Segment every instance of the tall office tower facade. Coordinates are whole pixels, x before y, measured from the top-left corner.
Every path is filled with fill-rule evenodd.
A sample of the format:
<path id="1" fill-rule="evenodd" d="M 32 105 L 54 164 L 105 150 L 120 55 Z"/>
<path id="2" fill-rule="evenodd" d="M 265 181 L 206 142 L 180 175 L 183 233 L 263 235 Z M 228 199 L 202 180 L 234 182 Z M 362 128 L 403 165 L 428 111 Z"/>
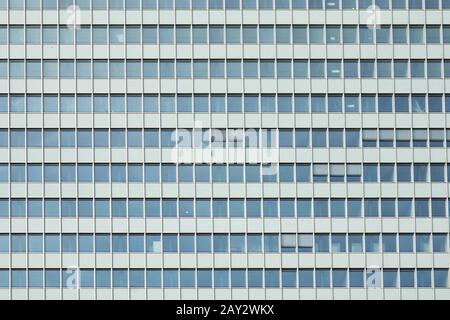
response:
<path id="1" fill-rule="evenodd" d="M 0 0 L 0 299 L 449 299 L 449 195 L 450 167 L 448 163 L 450 94 L 450 0 L 4 0 Z"/>

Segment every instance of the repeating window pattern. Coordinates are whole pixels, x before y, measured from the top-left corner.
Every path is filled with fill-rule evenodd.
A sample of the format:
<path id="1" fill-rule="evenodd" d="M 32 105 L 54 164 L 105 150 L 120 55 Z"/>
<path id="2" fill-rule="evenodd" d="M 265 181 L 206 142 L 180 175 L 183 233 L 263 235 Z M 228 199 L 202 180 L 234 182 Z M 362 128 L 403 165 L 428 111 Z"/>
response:
<path id="1" fill-rule="evenodd" d="M 344 59 L 276 59 L 210 59 L 176 59 L 165 59 L 125 60 L 121 59 L 107 60 L 98 59 L 92 60 L 28 60 L 12 59 L 10 60 L 0 60 L 0 78 L 21 79 L 25 78 L 48 79 L 56 78 L 67 79 L 103 79 L 107 78 L 116 79 L 153 79 L 157 78 L 166 79 L 191 79 L 219 78 L 240 79 L 310 79 L 343 79 L 359 78 L 363 79 L 386 78 L 439 79 L 450 77 L 450 60 L 432 59 Z"/>
<path id="2" fill-rule="evenodd" d="M 0 234 L 0 252 L 22 253 L 26 252 L 33 253 L 128 253 L 263 253 L 344 253 L 375 253 L 379 252 L 388 253 L 431 253 L 443 253 L 448 252 L 448 234 L 442 233 L 402 233 L 398 234 L 392 233 L 348 233 L 318 233 L 286 234 L 236 233 L 230 234 L 222 233 L 174 234 L 122 234 L 118 233 L 110 234 L 99 233 L 93 234 L 81 233 L 77 234 L 37 233 L 15 234 Z"/>
<path id="3" fill-rule="evenodd" d="M 87 288 L 281 288 L 371 288 L 370 281 L 371 270 L 362 268 L 358 269 L 336 268 L 285 269 L 273 268 L 249 269 L 245 268 L 235 269 L 222 268 L 208 269 L 178 269 L 174 268 L 154 269 L 110 269 L 104 268 L 91 269 L 81 268 L 80 273 L 80 288 Z M 68 288 L 67 281 L 70 274 L 66 270 L 56 269 L 0 269 L 0 288 Z M 448 269 L 444 268 L 396 269 L 386 269 L 381 270 L 382 278 L 382 287 L 387 288 L 448 288 Z"/>
<path id="4" fill-rule="evenodd" d="M 43 218 L 94 218 L 187 218 L 288 218 L 378 218 L 406 218 L 410 217 L 423 218 L 447 218 L 449 210 L 448 199 L 444 198 L 346 198 L 250 198 L 240 198 L 152 198 L 143 199 L 137 198 L 61 198 L 22 198 L 0 199 L 0 218 Z"/>
<path id="5" fill-rule="evenodd" d="M 318 24 L 306 25 L 176 25 L 165 25 L 82 25 L 76 29 L 68 29 L 64 26 L 50 25 L 18 25 L 0 26 L 0 44 L 54 44 L 58 43 L 62 45 L 73 44 L 164 44 L 285 44 L 390 44 L 431 44 L 450 43 L 450 25 L 383 25 L 374 30 L 364 25 L 322 25 Z"/>
<path id="6" fill-rule="evenodd" d="M 450 165 L 442 163 L 363 163 L 328 163 L 284 163 L 277 165 L 272 165 L 270 172 L 264 171 L 265 165 L 252 163 L 242 164 L 212 164 L 193 164 L 153 163 L 144 164 L 140 163 L 65 163 L 61 164 L 49 163 L 45 164 L 37 163 L 24 163 L 4 164 L 0 163 L 0 183 L 75 183 L 193 183 L 258 183 L 262 182 L 267 183 L 310 183 L 337 183 L 341 182 L 354 183 L 379 183 L 408 183 L 412 182 L 421 183 L 431 182 L 436 183 L 450 182 Z"/>
<path id="7" fill-rule="evenodd" d="M 449 294 L 450 176 L 449 82 L 450 60 L 446 49 L 450 41 L 450 0 L 43 0 L 0 0 L 0 40 L 0 294 L 0 298 L 75 297 L 116 298 L 116 292 L 143 298 L 206 298 L 267 297 L 279 293 L 283 299 L 315 298 L 343 293 L 358 299 L 370 298 L 376 276 L 381 296 L 448 298 Z M 64 15 L 72 4 L 83 18 L 71 27 Z M 216 161 L 213 156 L 222 151 L 243 155 L 237 160 Z M 212 158 L 184 161 L 179 152 L 199 152 Z M 276 161 L 251 156 L 267 150 L 276 153 Z M 380 19 L 368 21 L 371 10 L 380 10 Z M 70 290 L 74 274 L 79 290 Z"/>
<path id="8" fill-rule="evenodd" d="M 303 93 L 293 94 L 255 93 L 237 94 L 211 94 L 207 93 L 189 94 L 100 94 L 31 94 L 0 94 L 0 113 L 38 113 L 42 112 L 47 113 L 159 113 L 226 113 L 272 113 L 276 112 L 281 113 L 374 113 L 427 113 L 450 112 L 450 95 L 418 93 L 411 94 L 405 93 L 394 94 L 390 93 L 379 94 L 373 93 L 360 94 L 356 93 L 333 93 L 323 94 L 319 93 L 307 94 Z"/>
<path id="9" fill-rule="evenodd" d="M 403 10 L 407 9 L 412 10 L 424 10 L 450 9 L 450 3 L 446 0 L 396 0 L 392 1 L 386 0 L 290 0 L 131 0 L 127 1 L 123 0 L 115 0 L 111 1 L 103 0 L 38 0 L 11 0 L 8 7 L 8 0 L 2 0 L 0 3 L 0 9 L 21 10 L 25 8 L 28 10 L 42 9 L 47 10 L 64 9 L 71 5 L 75 4 L 84 10 L 94 9 L 95 10 L 157 10 L 207 10 L 237 10 L 241 9 L 248 10 L 275 10 L 303 10 L 307 9 L 312 10 L 331 10 L 335 9 L 354 10 L 358 9 L 363 10 L 374 4 L 384 10 Z"/>
<path id="10" fill-rule="evenodd" d="M 369 128 L 365 129 L 349 128 L 316 129 L 302 128 L 293 129 L 285 128 L 280 129 L 268 128 L 234 128 L 230 129 L 222 128 L 201 129 L 181 128 L 146 129 L 128 128 L 110 128 L 46 129 L 39 129 L 35 128 L 23 129 L 0 129 L 0 148 L 82 148 L 92 148 L 96 149 L 109 148 L 151 148 L 172 149 L 178 146 L 187 149 L 201 149 L 210 148 L 219 150 L 228 147 L 237 150 L 262 147 L 267 148 L 278 148 L 282 151 L 288 148 L 296 148 L 300 149 L 313 148 L 380 148 L 446 148 L 450 147 L 450 130 L 442 128 L 425 129 L 387 128 Z M 178 143 L 182 137 L 185 141 Z"/>

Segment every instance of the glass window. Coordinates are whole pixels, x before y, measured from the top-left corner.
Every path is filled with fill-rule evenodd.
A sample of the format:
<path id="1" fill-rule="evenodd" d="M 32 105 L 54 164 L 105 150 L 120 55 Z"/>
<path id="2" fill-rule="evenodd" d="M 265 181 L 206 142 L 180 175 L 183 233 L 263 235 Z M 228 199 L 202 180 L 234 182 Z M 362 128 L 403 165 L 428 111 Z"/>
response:
<path id="1" fill-rule="evenodd" d="M 29 269 L 28 272 L 28 286 L 31 288 L 43 288 L 43 273 L 42 269 Z"/>
<path id="2" fill-rule="evenodd" d="M 207 43 L 208 35 L 208 31 L 206 26 L 193 26 L 192 31 L 192 39 L 193 43 Z"/>
<path id="3" fill-rule="evenodd" d="M 343 28 L 343 43 L 346 44 L 357 43 L 357 26 L 348 25 L 344 25 Z"/>
<path id="4" fill-rule="evenodd" d="M 360 145 L 360 130 L 356 129 L 346 129 L 345 133 L 346 141 L 346 146 L 347 148 L 354 147 L 359 147 Z"/>
<path id="5" fill-rule="evenodd" d="M 321 288 L 329 288 L 330 286 L 330 270 L 328 269 L 316 269 L 315 276 L 316 283 L 316 287 Z"/>
<path id="6" fill-rule="evenodd" d="M 241 42 L 241 31 L 240 26 L 227 25 L 226 28 L 226 42 L 231 44 L 232 43 L 237 44 Z"/>
<path id="7" fill-rule="evenodd" d="M 296 129 L 295 132 L 295 147 L 298 148 L 302 148 L 309 147 L 310 143 L 310 131 L 307 129 Z"/>
<path id="8" fill-rule="evenodd" d="M 329 43 L 340 43 L 340 26 L 327 25 L 326 30 L 326 42 Z"/>
<path id="9" fill-rule="evenodd" d="M 9 63 L 9 74 L 11 78 L 24 78 L 25 71 L 24 68 L 24 64 L 23 60 L 10 60 Z"/>
<path id="10" fill-rule="evenodd" d="M 103 44 L 107 43 L 108 39 L 108 31 L 106 26 L 100 26 L 96 25 L 92 27 L 92 42 L 95 44 Z M 84 39 L 87 39 L 88 34 L 85 34 L 86 38 Z"/>
<path id="11" fill-rule="evenodd" d="M 96 287 L 99 288 L 110 288 L 111 286 L 111 270 L 109 269 L 96 269 L 95 279 Z"/>
<path id="12" fill-rule="evenodd" d="M 26 236 L 21 234 L 12 234 L 11 237 L 11 252 L 26 252 Z"/>
<path id="13" fill-rule="evenodd" d="M 248 234 L 247 237 L 247 252 L 262 252 L 262 239 L 260 234 Z"/>
<path id="14" fill-rule="evenodd" d="M 350 269 L 349 274 L 349 282 L 350 288 L 363 288 L 364 286 L 364 270 Z"/>
<path id="15" fill-rule="evenodd" d="M 124 78 L 125 76 L 125 64 L 123 60 L 110 60 L 109 67 L 109 76 L 112 78 Z M 94 72 L 95 74 L 95 70 L 94 68 Z"/>
<path id="16" fill-rule="evenodd" d="M 314 285 L 314 274 L 313 269 L 300 269 L 299 272 L 299 287 L 302 288 L 312 288 Z"/>
<path id="17" fill-rule="evenodd" d="M 60 252 L 60 235 L 48 234 L 46 234 L 44 238 L 45 246 L 45 252 Z"/>
<path id="18" fill-rule="evenodd" d="M 146 281 L 147 287 L 154 288 L 160 288 L 161 286 L 161 270 L 151 269 L 147 269 L 146 273 L 147 279 Z"/>
<path id="19" fill-rule="evenodd" d="M 423 26 L 418 26 L 410 25 L 409 30 L 409 35 L 410 43 L 417 44 L 423 43 Z"/>
<path id="20" fill-rule="evenodd" d="M 263 279 L 262 274 L 262 270 L 258 269 L 248 269 L 248 287 L 251 288 L 262 288 Z"/>
<path id="21" fill-rule="evenodd" d="M 397 181 L 400 182 L 410 182 L 411 180 L 411 164 L 397 164 Z"/>
<path id="22" fill-rule="evenodd" d="M 357 78 L 359 75 L 359 64 L 357 60 L 344 60 L 344 77 L 347 78 Z"/>
<path id="23" fill-rule="evenodd" d="M 361 95 L 361 101 L 362 111 L 365 112 L 375 112 L 375 95 Z"/>
<path id="24" fill-rule="evenodd" d="M 445 217 L 446 215 L 446 213 L 445 206 L 446 208 L 445 201 L 446 203 L 445 199 L 432 199 L 431 204 L 431 212 L 433 217 Z"/>
<path id="25" fill-rule="evenodd" d="M 414 206 L 415 204 L 415 209 L 414 209 L 416 218 L 417 217 L 428 217 L 429 215 L 429 200 L 427 199 L 415 199 Z"/>
<path id="26" fill-rule="evenodd" d="M 398 271 L 395 269 L 384 269 L 383 272 L 383 286 L 386 288 L 396 288 L 398 285 Z"/>
<path id="27" fill-rule="evenodd" d="M 376 42 L 377 44 L 390 43 L 390 26 L 379 26 L 379 28 L 376 28 Z"/>
<path id="28" fill-rule="evenodd" d="M 440 31 L 440 26 L 428 25 L 426 27 L 426 43 L 431 44 L 435 43 L 433 44 L 439 43 L 441 42 Z M 425 1 L 426 3 L 430 1 Z"/>
<path id="29" fill-rule="evenodd" d="M 9 31 L 9 40 L 11 44 L 23 44 L 25 39 L 24 28 L 23 26 L 10 26 Z"/>
<path id="30" fill-rule="evenodd" d="M 11 182 L 24 182 L 26 181 L 25 176 L 26 178 L 25 171 L 25 165 L 21 164 L 11 164 L 10 167 L 10 178 Z"/>
<path id="31" fill-rule="evenodd" d="M 413 252 L 414 245 L 413 236 L 412 234 L 399 234 L 399 252 Z"/>
<path id="32" fill-rule="evenodd" d="M 430 234 L 416 234 L 416 251 L 419 252 L 431 252 L 431 239 Z"/>
<path id="33" fill-rule="evenodd" d="M 448 288 L 448 269 L 434 269 L 434 284 L 435 288 Z"/>
<path id="34" fill-rule="evenodd" d="M 391 69 L 391 60 L 377 60 L 377 76 L 380 78 L 389 78 L 392 76 Z"/>
<path id="35" fill-rule="evenodd" d="M 273 270 L 269 269 L 265 269 L 265 287 L 272 288 L 278 288 L 280 284 L 279 277 L 279 270 L 277 269 Z"/>
<path id="36" fill-rule="evenodd" d="M 314 217 L 328 217 L 328 200 L 326 199 L 314 199 Z"/>
<path id="37" fill-rule="evenodd" d="M 4 113 L 8 111 L 8 98 L 6 94 L 4 95 L 0 95 L 0 113 Z M 0 70 L 1 68 L 1 62 L 0 64 Z M 1 69 L 0 71 L 1 73 Z"/>
<path id="38" fill-rule="evenodd" d="M 180 271 L 180 287 L 185 288 L 194 288 L 195 286 L 195 278 L 196 280 L 195 274 L 195 270 L 191 269 L 183 269 L 181 270 Z"/>
<path id="39" fill-rule="evenodd" d="M 376 164 L 364 164 L 363 167 L 363 172 L 364 182 L 377 182 L 378 180 L 378 165 Z"/>
<path id="40" fill-rule="evenodd" d="M 360 25 L 359 28 L 359 35 L 360 43 L 365 44 L 372 44 L 374 41 L 374 29 L 368 26 Z"/>
<path id="41" fill-rule="evenodd" d="M 414 78 L 422 78 L 426 75 L 425 74 L 424 60 L 411 60 L 410 63 L 410 69 L 411 77 Z"/>
<path id="42" fill-rule="evenodd" d="M 324 30 L 323 26 L 315 25 L 310 25 L 309 28 L 309 42 L 312 44 L 319 44 L 323 43 L 324 37 Z"/>
<path id="43" fill-rule="evenodd" d="M 407 26 L 400 26 L 396 25 L 398 26 L 393 26 L 393 43 L 396 44 L 403 44 L 407 43 Z"/>
<path id="44" fill-rule="evenodd" d="M 54 165 L 46 164 L 44 167 L 44 181 L 47 182 L 59 182 L 59 165 Z"/>
<path id="45" fill-rule="evenodd" d="M 72 95 L 61 95 L 60 98 L 60 112 L 72 113 L 75 112 L 75 97 Z"/>
<path id="46" fill-rule="evenodd" d="M 345 252 L 347 251 L 346 242 L 346 238 L 345 234 L 333 234 L 331 238 L 332 248 L 331 246 L 332 252 Z"/>
<path id="47" fill-rule="evenodd" d="M 442 112 L 443 108 L 442 107 L 442 95 L 430 95 L 432 94 L 428 95 L 428 108 L 429 112 Z M 439 68 L 440 70 L 440 65 Z"/>
<path id="48" fill-rule="evenodd" d="M 27 77 L 32 78 L 40 78 L 41 76 L 41 63 L 40 61 L 28 60 L 26 64 L 26 73 Z"/>
<path id="49" fill-rule="evenodd" d="M 430 172 L 431 182 L 445 182 L 445 172 L 444 174 L 445 169 L 445 165 L 443 164 L 436 164 L 434 163 L 430 165 Z"/>
<path id="50" fill-rule="evenodd" d="M 89 26 L 81 26 L 75 30 L 76 36 L 76 40 L 77 44 L 90 44 L 91 42 L 91 27 Z"/>
<path id="51" fill-rule="evenodd" d="M 345 200 L 343 199 L 334 199 L 330 200 L 330 209 L 331 217 L 344 217 L 345 215 Z"/>
<path id="52" fill-rule="evenodd" d="M 230 251 L 233 252 L 245 252 L 245 247 L 246 249 L 245 242 L 245 235 L 241 234 L 231 234 L 230 237 Z"/>
<path id="53" fill-rule="evenodd" d="M 300 217 L 311 217 L 312 208 L 312 204 L 311 199 L 301 199 L 297 200 L 297 216 Z"/>
<path id="54" fill-rule="evenodd" d="M 307 27 L 305 26 L 300 26 L 296 25 L 298 26 L 293 26 L 293 43 L 307 43 Z"/>
<path id="55" fill-rule="evenodd" d="M 92 112 L 92 107 L 91 96 L 89 95 L 77 95 L 76 102 L 77 113 L 78 112 L 86 112 L 84 113 Z"/>
<path id="56" fill-rule="evenodd" d="M 326 147 L 327 145 L 326 129 L 313 129 L 312 132 L 312 147 Z"/>
<path id="57" fill-rule="evenodd" d="M 330 78 L 340 78 L 341 76 L 341 60 L 327 60 L 327 77 Z"/>
<path id="58" fill-rule="evenodd" d="M 141 62 L 137 60 L 127 60 L 126 65 L 126 76 L 129 78 L 141 78 Z M 117 77 L 122 77 L 118 75 L 117 75 Z"/>
<path id="59" fill-rule="evenodd" d="M 44 112 L 57 112 L 58 110 L 58 96 L 56 95 L 44 95 L 44 102 L 43 100 L 44 106 Z"/>
<path id="60" fill-rule="evenodd" d="M 94 78 L 107 78 L 108 76 L 108 63 L 107 61 L 99 60 L 95 60 L 93 63 L 93 74 Z"/>
<path id="61" fill-rule="evenodd" d="M 215 253 L 226 252 L 228 252 L 228 236 L 226 235 L 218 234 L 214 234 L 213 241 L 213 249 Z"/>
<path id="62" fill-rule="evenodd" d="M 223 26 L 218 26 L 212 25 L 210 26 L 209 27 L 209 43 L 214 44 L 220 44 L 224 43 L 224 30 Z"/>
<path id="63" fill-rule="evenodd" d="M 382 248 L 383 252 L 397 252 L 397 235 L 395 234 L 383 234 L 382 239 Z"/>
<path id="64" fill-rule="evenodd" d="M 196 237 L 197 242 L 196 244 L 197 252 L 202 252 L 207 253 L 211 252 L 211 235 L 207 234 L 197 234 L 197 239 Z"/>
<path id="65" fill-rule="evenodd" d="M 93 236 L 89 234 L 83 234 L 78 236 L 78 245 L 80 252 L 93 252 L 94 245 L 93 244 Z"/>
<path id="66" fill-rule="evenodd" d="M 194 235 L 188 235 L 184 234 L 179 236 L 180 249 L 180 252 L 194 252 L 195 248 L 195 246 Z"/>
<path id="67" fill-rule="evenodd" d="M 426 1 L 425 2 L 425 9 L 439 9 L 439 0 L 428 0 Z M 443 6 L 444 7 L 445 7 L 444 3 Z M 442 1 L 445 2 L 445 1 L 446 0 Z"/>
<path id="68" fill-rule="evenodd" d="M 8 30 L 6 26 L 2 26 L 1 28 L 0 26 L 0 43 L 3 44 L 7 44 L 8 42 Z"/>
<path id="69" fill-rule="evenodd" d="M 273 26 L 269 25 L 260 25 L 259 28 L 259 40 L 261 44 L 269 44 L 274 42 L 274 30 Z"/>
<path id="70" fill-rule="evenodd" d="M 380 243 L 380 238 L 379 234 L 366 234 L 365 237 L 365 252 L 380 252 L 380 246 L 379 241 Z"/>
<path id="71" fill-rule="evenodd" d="M 327 234 L 316 234 L 315 237 L 315 252 L 329 252 L 329 235 Z"/>
<path id="72" fill-rule="evenodd" d="M 431 286 L 431 269 L 417 269 L 417 287 L 420 288 L 430 288 Z"/>
<path id="73" fill-rule="evenodd" d="M 430 78 L 441 78 L 441 71 L 442 65 L 441 60 L 427 60 L 427 77 Z M 442 110 L 438 111 L 441 112 Z"/>
<path id="74" fill-rule="evenodd" d="M 373 78 L 375 74 L 374 75 L 375 69 L 375 65 L 374 60 L 360 60 L 360 74 L 361 78 Z"/>
<path id="75" fill-rule="evenodd" d="M 288 26 L 282 26 L 278 25 L 276 28 L 276 43 L 281 44 L 286 44 L 291 42 L 291 38 L 290 27 Z"/>
<path id="76" fill-rule="evenodd" d="M 433 234 L 433 252 L 447 252 L 448 250 L 448 239 L 447 234 Z"/>
<path id="77" fill-rule="evenodd" d="M 347 287 L 347 270 L 345 269 L 333 269 L 332 272 L 332 284 L 334 288 L 343 288 Z"/>
<path id="78" fill-rule="evenodd" d="M 325 61 L 323 60 L 310 60 L 310 74 L 311 78 L 323 78 L 325 75 Z"/>
<path id="79" fill-rule="evenodd" d="M 450 29 L 450 26 L 443 26 L 443 43 L 445 44 L 450 43 L 450 37 L 449 33 Z M 0 40 L 1 42 L 1 38 Z"/>
<path id="80" fill-rule="evenodd" d="M 328 112 L 342 112 L 342 95 L 328 95 Z M 330 143 L 331 145 L 331 140 Z"/>
<path id="81" fill-rule="evenodd" d="M 23 269 L 14 269 L 16 270 L 11 270 L 11 287 L 16 288 L 25 288 L 26 286 L 26 271 Z"/>

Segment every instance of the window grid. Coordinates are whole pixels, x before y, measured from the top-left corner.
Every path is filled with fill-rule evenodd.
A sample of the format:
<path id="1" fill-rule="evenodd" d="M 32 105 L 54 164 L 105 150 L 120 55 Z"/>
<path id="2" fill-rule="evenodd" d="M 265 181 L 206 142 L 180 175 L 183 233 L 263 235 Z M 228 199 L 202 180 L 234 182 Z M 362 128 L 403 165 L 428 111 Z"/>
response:
<path id="1" fill-rule="evenodd" d="M 352 298 L 369 298 L 369 265 L 354 263 L 356 255 L 367 263 L 377 260 L 383 297 L 431 294 L 433 298 L 448 298 L 449 171 L 446 150 L 450 145 L 447 118 L 450 102 L 446 86 L 450 65 L 443 46 L 449 42 L 449 26 L 445 18 L 450 1 L 320 0 L 166 0 L 94 1 L 51 1 L 0 1 L 0 14 L 11 13 L 10 24 L 0 24 L 0 46 L 6 53 L 0 57 L 0 147 L 0 165 L 0 259 L 7 262 L 0 269 L 0 298 L 31 297 L 32 292 L 22 288 L 66 290 L 67 270 L 63 268 L 63 253 L 78 262 L 82 294 L 95 292 L 95 297 L 116 297 L 112 289 L 124 288 L 130 298 L 135 288 L 147 289 L 138 295 L 145 298 L 240 298 L 232 289 L 243 288 L 247 296 L 269 297 L 269 289 L 279 289 L 282 299 L 317 298 L 322 294 L 338 297 L 337 288 L 348 288 Z M 236 150 L 247 153 L 262 147 L 275 149 L 279 159 L 272 174 L 264 174 L 268 163 L 246 159 L 238 163 L 172 163 L 169 153 L 183 148 L 173 140 L 182 134 L 195 139 L 185 148 Z M 83 11 L 111 12 L 108 25 L 94 19 L 74 29 L 39 23 L 42 19 L 19 19 L 22 12 L 49 17 L 75 3 Z M 404 24 L 384 20 L 374 31 L 361 22 L 312 23 L 325 12 L 334 18 L 359 15 L 373 3 L 387 15 L 391 9 L 400 16 L 412 14 L 424 19 L 423 25 L 407 17 Z M 55 260 L 54 269 L 33 264 L 32 255 L 45 255 Z M 197 121 L 202 121 L 204 137 L 196 140 Z M 206 12 L 208 21 L 193 21 L 200 9 Z M 123 255 L 123 269 L 112 263 L 119 254 Z M 309 19 L 300 26 L 294 16 L 308 15 Z M 144 15 L 162 17 L 150 26 Z M 248 16 L 257 13 L 259 24 L 249 24 Z M 21 266 L 11 264 L 16 257 L 27 261 Z M 347 264 L 341 268 L 333 268 L 340 259 Z M 247 136 L 256 132 L 256 144 Z M 137 20 L 125 18 L 126 11 Z M 80 242 L 89 249 L 80 250 Z"/>

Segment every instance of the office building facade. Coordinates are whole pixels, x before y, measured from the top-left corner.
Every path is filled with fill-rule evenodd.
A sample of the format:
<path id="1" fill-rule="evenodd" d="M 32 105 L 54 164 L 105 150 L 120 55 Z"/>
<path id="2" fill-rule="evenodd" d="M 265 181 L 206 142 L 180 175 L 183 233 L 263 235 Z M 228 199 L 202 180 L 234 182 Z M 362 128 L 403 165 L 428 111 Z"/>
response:
<path id="1" fill-rule="evenodd" d="M 450 92 L 450 0 L 31 0 L 0 0 L 0 299 L 449 299 L 449 186 Z"/>

